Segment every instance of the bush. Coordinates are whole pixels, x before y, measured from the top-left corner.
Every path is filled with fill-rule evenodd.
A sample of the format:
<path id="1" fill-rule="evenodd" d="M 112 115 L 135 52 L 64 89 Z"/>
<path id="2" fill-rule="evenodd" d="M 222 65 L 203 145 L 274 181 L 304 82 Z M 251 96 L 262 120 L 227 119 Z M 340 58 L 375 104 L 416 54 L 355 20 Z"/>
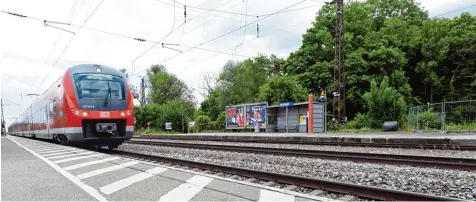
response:
<path id="1" fill-rule="evenodd" d="M 348 121 L 347 128 L 351 129 L 355 129 L 370 128 L 371 126 L 371 121 L 368 115 L 366 114 L 362 114 L 358 113 L 354 119 L 349 122 Z"/>
<path id="2" fill-rule="evenodd" d="M 432 111 L 425 111 L 427 112 L 423 112 L 418 115 L 418 119 L 420 126 L 421 129 L 426 129 L 424 130 L 433 129 L 439 130 L 441 127 L 441 117 L 440 113 L 430 112 Z"/>
<path id="3" fill-rule="evenodd" d="M 199 115 L 196 122 L 197 132 L 200 132 L 204 130 L 209 130 L 211 127 L 211 120 L 208 116 L 204 115 Z"/>
<path id="4" fill-rule="evenodd" d="M 363 97 L 367 104 L 369 109 L 367 115 L 369 119 L 371 127 L 378 128 L 382 127 L 383 122 L 388 121 L 397 121 L 402 124 L 406 110 L 406 104 L 401 94 L 399 94 L 397 90 L 389 86 L 389 79 L 385 76 L 379 87 L 374 79 L 371 83 L 370 92 L 365 93 Z"/>
<path id="5" fill-rule="evenodd" d="M 155 128 L 161 131 L 165 131 L 165 122 L 172 122 L 172 131 L 182 132 L 182 119 L 181 115 L 184 114 L 185 116 L 183 122 L 184 126 L 184 130 L 187 131 L 189 117 L 193 115 L 193 107 L 191 107 L 186 102 L 173 100 L 167 102 L 163 104 L 148 104 L 143 107 L 136 107 L 134 112 L 136 120 L 136 125 L 137 129 L 147 128 L 147 122 L 150 122 L 150 128 Z"/>
<path id="6" fill-rule="evenodd" d="M 216 130 L 224 130 L 226 126 L 226 116 L 225 112 L 221 112 L 218 116 L 217 118 L 215 128 L 216 126 Z"/>

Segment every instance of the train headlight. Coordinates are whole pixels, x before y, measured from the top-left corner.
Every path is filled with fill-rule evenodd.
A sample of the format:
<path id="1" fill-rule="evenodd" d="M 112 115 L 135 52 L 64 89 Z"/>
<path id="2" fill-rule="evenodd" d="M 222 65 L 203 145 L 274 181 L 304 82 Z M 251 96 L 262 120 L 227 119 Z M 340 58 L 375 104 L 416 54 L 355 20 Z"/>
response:
<path id="1" fill-rule="evenodd" d="M 125 113 L 123 112 L 120 113 L 121 116 L 125 116 Z"/>
<path id="2" fill-rule="evenodd" d="M 127 112 L 128 117 L 130 114 L 131 116 L 131 111 L 129 109 Z"/>
<path id="3" fill-rule="evenodd" d="M 75 115 L 79 115 L 81 113 L 77 110 L 73 113 L 75 113 Z"/>
<path id="4" fill-rule="evenodd" d="M 82 114 L 83 116 L 87 116 L 89 114 L 87 112 L 83 112 Z"/>

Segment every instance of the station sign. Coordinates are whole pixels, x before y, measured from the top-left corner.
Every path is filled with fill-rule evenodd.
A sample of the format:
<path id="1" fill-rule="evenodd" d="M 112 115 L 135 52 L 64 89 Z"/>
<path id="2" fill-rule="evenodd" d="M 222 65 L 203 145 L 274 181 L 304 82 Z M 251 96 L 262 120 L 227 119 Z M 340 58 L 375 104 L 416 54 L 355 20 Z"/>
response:
<path id="1" fill-rule="evenodd" d="M 293 102 L 283 102 L 285 103 L 281 103 L 280 102 L 279 107 L 284 108 L 285 107 L 289 107 L 293 106 Z"/>
<path id="2" fill-rule="evenodd" d="M 166 130 L 172 130 L 172 123 L 170 122 L 166 122 L 165 124 Z"/>

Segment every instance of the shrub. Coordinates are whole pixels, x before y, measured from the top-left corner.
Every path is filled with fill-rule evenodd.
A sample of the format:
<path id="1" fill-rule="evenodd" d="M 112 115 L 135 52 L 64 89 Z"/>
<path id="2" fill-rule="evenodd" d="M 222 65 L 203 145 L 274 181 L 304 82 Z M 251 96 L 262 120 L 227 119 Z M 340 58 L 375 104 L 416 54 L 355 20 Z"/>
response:
<path id="1" fill-rule="evenodd" d="M 211 127 L 210 128 L 211 120 L 208 116 L 204 115 L 200 115 L 200 117 L 199 115 L 196 122 L 197 132 L 199 132 L 205 130 L 209 130 Z"/>
<path id="2" fill-rule="evenodd" d="M 441 117 L 440 113 L 430 112 L 432 111 L 425 111 L 427 112 L 423 112 L 418 115 L 418 119 L 420 126 L 420 128 L 425 129 L 440 129 L 441 127 Z"/>
<path id="3" fill-rule="evenodd" d="M 347 128 L 352 129 L 358 129 L 367 128 L 371 127 L 371 121 L 368 115 L 366 114 L 364 114 L 358 113 L 354 119 L 349 122 L 348 121 Z"/>
<path id="4" fill-rule="evenodd" d="M 389 86 L 389 80 L 386 75 L 378 87 L 376 80 L 372 80 L 371 84 L 370 91 L 364 94 L 363 97 L 366 102 L 368 106 L 369 110 L 367 114 L 368 115 L 371 127 L 378 128 L 382 127 L 383 122 L 388 121 L 395 121 L 402 122 L 405 114 L 406 104 L 401 94 L 399 94 L 397 90 Z"/>

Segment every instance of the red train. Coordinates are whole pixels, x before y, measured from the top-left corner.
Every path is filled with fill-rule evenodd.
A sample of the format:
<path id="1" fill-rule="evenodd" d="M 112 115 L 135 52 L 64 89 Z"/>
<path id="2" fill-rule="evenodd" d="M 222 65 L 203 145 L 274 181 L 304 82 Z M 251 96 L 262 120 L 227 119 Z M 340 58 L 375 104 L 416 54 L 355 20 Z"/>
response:
<path id="1" fill-rule="evenodd" d="M 131 90 L 127 82 L 125 75 L 116 69 L 104 66 L 92 64 L 82 64 L 68 68 L 60 79 L 59 79 L 33 102 L 8 128 L 9 134 L 13 135 L 54 140 L 62 144 L 86 144 L 96 146 L 107 146 L 111 149 L 116 148 L 124 142 L 131 139 L 134 134 L 134 122 L 133 99 Z"/>

